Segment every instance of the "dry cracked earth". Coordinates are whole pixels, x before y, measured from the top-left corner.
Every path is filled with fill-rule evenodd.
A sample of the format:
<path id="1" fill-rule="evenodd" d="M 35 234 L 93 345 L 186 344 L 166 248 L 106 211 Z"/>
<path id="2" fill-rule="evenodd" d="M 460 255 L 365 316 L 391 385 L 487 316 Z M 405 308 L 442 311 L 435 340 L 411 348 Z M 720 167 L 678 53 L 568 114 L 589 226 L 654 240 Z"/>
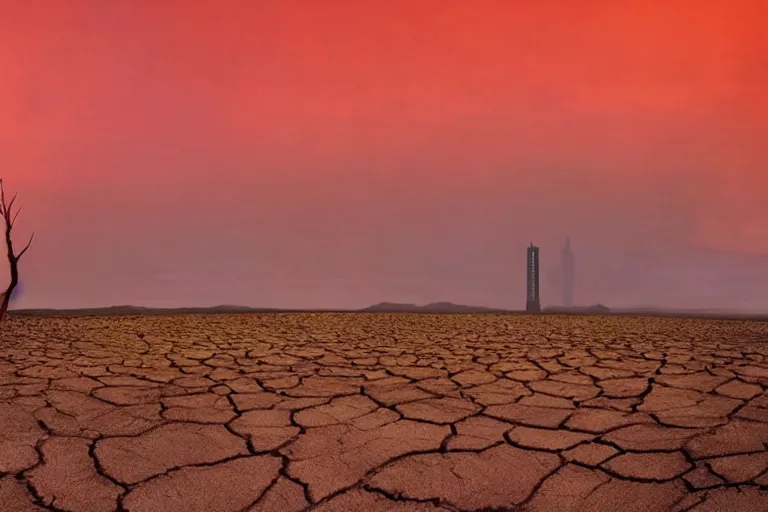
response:
<path id="1" fill-rule="evenodd" d="M 0 510 L 11 511 L 155 512 L 442 511 L 768 511 L 768 323 L 647 318 L 492 315 L 278 314 L 242 315 L 62 318 L 9 318 L 0 331 Z"/>

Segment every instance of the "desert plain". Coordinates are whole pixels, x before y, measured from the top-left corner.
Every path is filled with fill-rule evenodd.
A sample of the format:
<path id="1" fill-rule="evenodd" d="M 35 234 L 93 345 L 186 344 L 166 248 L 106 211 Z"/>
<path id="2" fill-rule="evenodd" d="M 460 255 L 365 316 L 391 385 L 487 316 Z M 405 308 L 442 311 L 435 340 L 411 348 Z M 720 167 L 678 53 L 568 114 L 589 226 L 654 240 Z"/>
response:
<path id="1" fill-rule="evenodd" d="M 304 313 L 298 314 L 184 315 L 128 317 L 9 317 L 0 327 L 0 510 L 7 511 L 137 512 L 460 511 L 735 511 L 768 511 L 768 323 L 643 317 Z"/>

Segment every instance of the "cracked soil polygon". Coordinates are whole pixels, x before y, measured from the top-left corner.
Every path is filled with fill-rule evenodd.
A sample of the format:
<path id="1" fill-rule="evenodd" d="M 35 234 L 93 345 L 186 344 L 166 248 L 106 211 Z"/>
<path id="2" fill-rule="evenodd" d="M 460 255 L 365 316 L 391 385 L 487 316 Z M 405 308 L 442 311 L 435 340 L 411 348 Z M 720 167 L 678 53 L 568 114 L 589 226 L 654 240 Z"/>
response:
<path id="1" fill-rule="evenodd" d="M 44 318 L 9 315 L 0 328 L 0 512 L 64 511 L 123 512 L 158 511 L 326 512 L 529 511 L 588 512 L 713 511 L 766 512 L 768 504 L 768 326 L 761 322 L 589 316 L 345 314 L 328 313 Z"/>

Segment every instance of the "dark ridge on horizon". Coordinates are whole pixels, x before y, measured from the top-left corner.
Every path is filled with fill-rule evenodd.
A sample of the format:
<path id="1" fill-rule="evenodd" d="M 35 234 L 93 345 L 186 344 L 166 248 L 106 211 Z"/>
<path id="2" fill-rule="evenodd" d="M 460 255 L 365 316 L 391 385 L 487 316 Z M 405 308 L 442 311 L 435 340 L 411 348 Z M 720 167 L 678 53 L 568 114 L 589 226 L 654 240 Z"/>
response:
<path id="1" fill-rule="evenodd" d="M 148 307 L 128 305 L 118 305 L 114 306 L 87 308 L 64 309 L 48 308 L 25 309 L 9 310 L 11 315 L 26 316 L 111 316 L 174 314 L 256 313 L 267 312 L 281 312 L 286 310 L 274 308 L 255 308 L 246 306 L 226 305 L 221 305 L 205 307 L 189 307 L 167 308 Z"/>
<path id="2" fill-rule="evenodd" d="M 387 312 L 426 313 L 508 313 L 513 311 L 499 308 L 494 308 L 479 306 L 460 305 L 449 302 L 436 302 L 421 306 L 409 304 L 382 302 L 356 311 L 359 312 Z"/>
<path id="3" fill-rule="evenodd" d="M 299 309 L 222 305 L 203 307 L 156 308 L 128 305 L 120 305 L 105 307 L 66 309 L 46 308 L 9 310 L 11 316 L 63 317 L 167 315 L 202 314 L 225 314 L 314 313 L 397 313 L 420 314 L 526 314 L 524 310 L 516 310 L 456 304 L 449 302 L 435 302 L 423 306 L 407 303 L 382 302 L 360 309 Z M 601 304 L 590 306 L 563 307 L 559 306 L 545 307 L 540 314 L 545 315 L 600 316 L 633 316 L 693 318 L 720 320 L 735 320 L 768 321 L 768 312 L 763 313 L 716 309 L 679 309 L 650 307 L 634 308 L 610 308 Z"/>

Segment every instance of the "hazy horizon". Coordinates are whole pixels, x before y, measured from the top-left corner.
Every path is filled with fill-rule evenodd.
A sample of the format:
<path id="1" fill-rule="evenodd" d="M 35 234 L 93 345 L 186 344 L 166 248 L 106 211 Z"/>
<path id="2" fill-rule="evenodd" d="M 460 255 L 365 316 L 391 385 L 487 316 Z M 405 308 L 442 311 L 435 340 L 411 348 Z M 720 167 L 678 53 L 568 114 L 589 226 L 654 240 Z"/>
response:
<path id="1" fill-rule="evenodd" d="M 558 306 L 561 295 L 560 252 L 568 235 L 575 255 L 575 304 L 613 307 L 714 308 L 768 312 L 768 203 L 765 199 L 768 150 L 768 34 L 763 29 L 768 3 L 758 0 L 583 1 L 521 2 L 431 0 L 386 2 L 314 1 L 95 1 L 11 0 L 0 3 L 0 176 L 23 209 L 13 235 L 18 246 L 35 230 L 35 242 L 20 263 L 22 285 L 10 308 L 80 308 L 127 304 L 150 307 L 191 307 L 221 304 L 296 309 L 357 309 L 383 301 L 422 304 L 441 301 L 516 310 L 525 308 L 525 249 L 531 241 L 541 248 L 541 305 Z"/>
<path id="2" fill-rule="evenodd" d="M 492 312 L 527 314 L 524 308 L 496 307 L 479 304 L 462 304 L 446 301 L 440 301 L 422 304 L 417 304 L 388 301 L 380 301 L 366 306 L 342 308 L 323 308 L 317 307 L 289 308 L 277 306 L 266 306 L 235 304 L 212 304 L 193 306 L 184 305 L 166 306 L 147 306 L 140 304 L 116 304 L 70 308 L 43 307 L 39 308 L 9 308 L 10 312 L 83 311 L 106 310 L 129 308 L 152 311 L 220 310 L 230 312 L 236 312 L 241 309 L 247 312 L 331 312 L 366 312 L 369 308 L 389 305 L 403 307 L 412 306 L 415 312 L 420 312 L 425 307 L 443 305 L 447 307 L 434 309 L 439 312 L 462 312 L 458 310 L 451 310 L 450 306 L 475 309 L 481 314 L 483 309 Z M 735 308 L 691 308 L 659 307 L 651 305 L 626 306 L 617 308 L 597 303 L 588 305 L 576 305 L 568 307 L 556 304 L 542 306 L 542 313 L 563 314 L 582 314 L 595 307 L 604 306 L 608 308 L 608 313 L 669 314 L 739 315 L 764 315 L 766 311 Z M 372 312 L 384 311 L 382 308 Z"/>

